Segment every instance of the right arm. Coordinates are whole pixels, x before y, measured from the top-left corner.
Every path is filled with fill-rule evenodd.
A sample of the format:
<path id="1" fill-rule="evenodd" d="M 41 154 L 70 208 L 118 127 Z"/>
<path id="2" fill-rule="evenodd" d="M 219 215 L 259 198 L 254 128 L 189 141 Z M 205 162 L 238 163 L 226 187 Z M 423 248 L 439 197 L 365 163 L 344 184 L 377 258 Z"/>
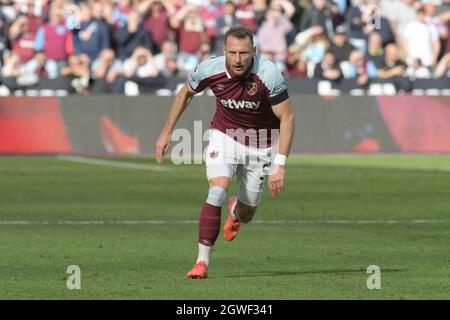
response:
<path id="1" fill-rule="evenodd" d="M 405 70 L 406 69 L 402 66 L 397 66 L 386 70 L 382 69 L 383 68 L 378 69 L 378 78 L 383 79 L 387 79 L 396 76 L 401 76 L 404 74 Z"/>
<path id="2" fill-rule="evenodd" d="M 143 0 L 145 1 L 141 1 L 137 6 L 137 10 L 141 16 L 144 16 L 147 12 L 151 5 L 153 1 L 154 0 Z"/>
<path id="3" fill-rule="evenodd" d="M 173 103 L 167 120 L 156 143 L 156 159 L 158 164 L 162 164 L 164 155 L 165 156 L 169 148 L 170 147 L 171 135 L 176 123 L 192 99 L 195 93 L 190 90 L 186 82 L 176 96 Z"/>
<path id="4" fill-rule="evenodd" d="M 439 78 L 443 76 L 445 73 L 448 62 L 450 59 L 450 53 L 448 53 L 443 57 L 441 58 L 434 71 L 434 76 L 435 78 Z"/>

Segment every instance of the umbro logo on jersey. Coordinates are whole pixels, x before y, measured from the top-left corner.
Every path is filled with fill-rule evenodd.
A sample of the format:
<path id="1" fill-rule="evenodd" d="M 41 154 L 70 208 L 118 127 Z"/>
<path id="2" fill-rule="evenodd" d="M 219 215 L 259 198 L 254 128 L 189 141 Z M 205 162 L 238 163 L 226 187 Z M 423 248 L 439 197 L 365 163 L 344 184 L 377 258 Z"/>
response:
<path id="1" fill-rule="evenodd" d="M 237 101 L 233 99 L 230 99 L 226 100 L 220 100 L 220 101 L 224 107 L 227 107 L 231 109 L 241 109 L 245 108 L 250 109 L 255 109 L 255 110 L 259 108 L 261 103 L 260 101 L 256 102 L 246 101 Z"/>

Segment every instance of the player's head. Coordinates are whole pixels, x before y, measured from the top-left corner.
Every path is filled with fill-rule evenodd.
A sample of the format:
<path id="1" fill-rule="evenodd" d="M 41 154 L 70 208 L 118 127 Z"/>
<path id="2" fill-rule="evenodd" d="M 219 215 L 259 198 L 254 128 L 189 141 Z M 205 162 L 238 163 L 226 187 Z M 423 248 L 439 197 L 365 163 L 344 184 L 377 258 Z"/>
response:
<path id="1" fill-rule="evenodd" d="M 256 49 L 253 43 L 253 34 L 251 30 L 246 27 L 240 26 L 233 27 L 228 30 L 225 35 L 224 53 L 229 70 L 236 76 L 242 76 L 247 72 L 251 65 L 253 58 L 256 53 Z"/>

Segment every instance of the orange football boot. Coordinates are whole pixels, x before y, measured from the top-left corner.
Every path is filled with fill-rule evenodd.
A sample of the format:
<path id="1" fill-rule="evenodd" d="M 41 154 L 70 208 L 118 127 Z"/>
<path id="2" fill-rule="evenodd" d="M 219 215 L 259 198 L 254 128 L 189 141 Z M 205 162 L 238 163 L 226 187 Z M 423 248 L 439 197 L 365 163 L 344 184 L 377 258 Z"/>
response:
<path id="1" fill-rule="evenodd" d="M 187 278 L 190 279 L 205 279 L 209 276 L 207 275 L 208 271 L 208 267 L 205 262 L 201 260 L 197 263 L 196 263 L 191 271 L 187 273 Z"/>
<path id="2" fill-rule="evenodd" d="M 237 198 L 238 197 L 234 196 L 229 199 L 229 214 L 224 226 L 224 238 L 228 241 L 230 241 L 234 239 L 238 233 L 240 228 L 240 221 L 235 221 L 233 218 L 231 213 L 234 209 L 237 203 Z"/>

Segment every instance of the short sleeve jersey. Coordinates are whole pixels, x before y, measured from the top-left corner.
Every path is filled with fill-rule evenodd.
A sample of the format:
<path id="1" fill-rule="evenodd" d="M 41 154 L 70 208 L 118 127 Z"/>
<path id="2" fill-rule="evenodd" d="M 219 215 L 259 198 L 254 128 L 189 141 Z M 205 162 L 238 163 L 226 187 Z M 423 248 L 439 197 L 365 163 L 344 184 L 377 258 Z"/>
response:
<path id="1" fill-rule="evenodd" d="M 209 87 L 216 97 L 216 111 L 210 127 L 228 134 L 229 130 L 242 130 L 247 131 L 252 128 L 258 135 L 257 146 L 269 146 L 273 143 L 272 139 L 271 130 L 278 130 L 280 125 L 279 120 L 272 111 L 272 107 L 288 99 L 287 84 L 283 76 L 274 63 L 258 54 L 254 57 L 248 72 L 244 75 L 239 77 L 233 76 L 229 70 L 224 56 L 211 58 L 200 63 L 188 76 L 189 89 L 194 93 L 198 93 Z M 266 133 L 260 135 L 263 129 Z M 244 144 L 249 144 L 247 139 Z"/>

